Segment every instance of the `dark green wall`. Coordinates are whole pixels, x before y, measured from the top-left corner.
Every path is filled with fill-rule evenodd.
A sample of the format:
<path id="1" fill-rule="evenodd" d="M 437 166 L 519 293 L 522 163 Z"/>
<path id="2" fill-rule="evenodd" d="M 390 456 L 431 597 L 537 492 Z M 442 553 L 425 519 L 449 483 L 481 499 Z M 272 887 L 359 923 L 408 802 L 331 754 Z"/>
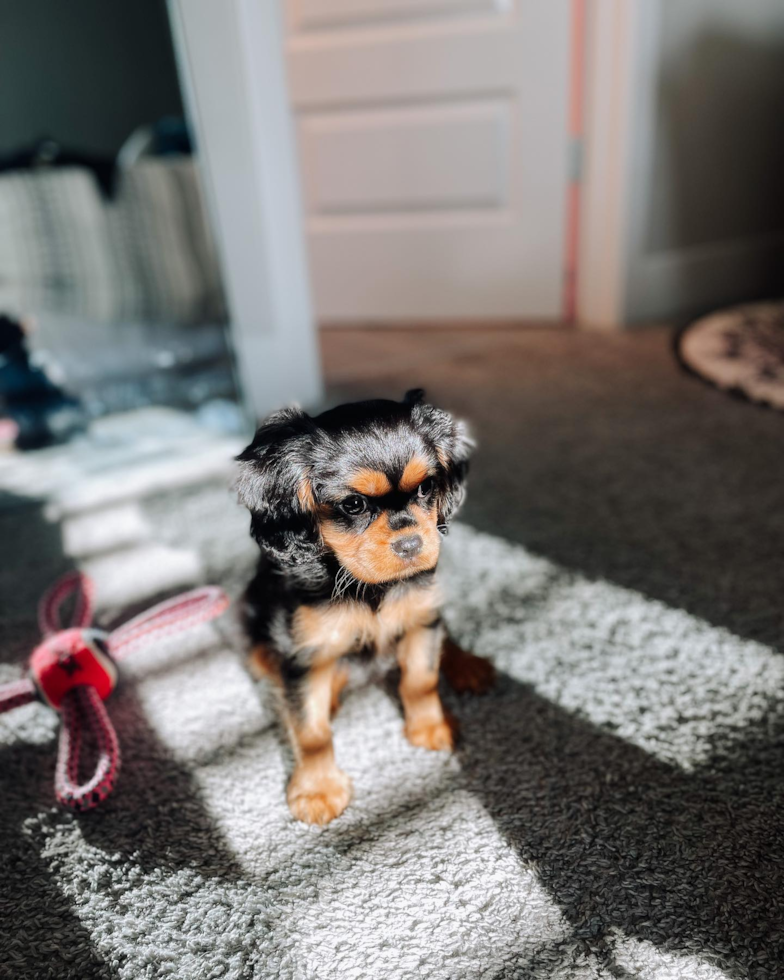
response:
<path id="1" fill-rule="evenodd" d="M 165 0 L 0 0 L 0 152 L 11 150 L 47 134 L 72 148 L 114 154 L 135 127 L 169 114 L 182 114 L 182 104 L 166 9 Z"/>

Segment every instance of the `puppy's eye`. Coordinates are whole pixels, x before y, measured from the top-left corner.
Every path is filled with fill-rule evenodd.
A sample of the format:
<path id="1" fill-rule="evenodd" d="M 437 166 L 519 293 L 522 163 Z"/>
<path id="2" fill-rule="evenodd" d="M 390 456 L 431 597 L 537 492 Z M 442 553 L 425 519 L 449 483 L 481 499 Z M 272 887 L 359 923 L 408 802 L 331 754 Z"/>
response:
<path id="1" fill-rule="evenodd" d="M 420 484 L 417 491 L 417 495 L 419 499 L 424 499 L 430 496 L 434 486 L 434 482 L 432 478 L 428 477 Z"/>
<path id="2" fill-rule="evenodd" d="M 365 512 L 367 508 L 367 503 L 364 497 L 354 494 L 345 498 L 339 505 L 339 509 L 348 516 L 356 516 Z"/>

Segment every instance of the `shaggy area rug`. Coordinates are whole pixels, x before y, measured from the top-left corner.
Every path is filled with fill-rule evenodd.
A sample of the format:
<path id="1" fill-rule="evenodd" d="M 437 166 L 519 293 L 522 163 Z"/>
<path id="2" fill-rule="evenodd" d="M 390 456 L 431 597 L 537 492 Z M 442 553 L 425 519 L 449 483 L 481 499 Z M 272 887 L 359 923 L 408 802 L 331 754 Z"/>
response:
<path id="1" fill-rule="evenodd" d="M 293 823 L 283 797 L 289 762 L 263 694 L 244 669 L 241 638 L 231 617 L 136 655 L 110 705 L 125 758 L 116 793 L 98 810 L 78 816 L 52 806 L 57 718 L 37 704 L 0 717 L 0 976 L 15 980 L 118 978 L 353 980 L 516 978 L 775 979 L 784 960 L 784 729 L 780 704 L 784 662 L 775 649 L 601 578 L 582 574 L 498 537 L 458 524 L 447 541 L 442 565 L 449 627 L 458 642 L 495 662 L 500 674 L 495 691 L 483 697 L 444 695 L 462 725 L 462 742 L 452 757 L 415 749 L 405 741 L 392 681 L 357 674 L 335 723 L 337 758 L 354 780 L 355 798 L 345 815 L 324 829 Z M 90 452 L 58 484 L 55 454 L 23 472 L 6 467 L 0 529 L 8 557 L 0 570 L 1 681 L 14 678 L 37 635 L 34 601 L 51 578 L 76 562 L 96 577 L 102 619 L 109 622 L 161 595 L 203 581 L 218 582 L 238 596 L 255 560 L 245 517 L 226 490 L 231 444 L 184 438 L 175 425 L 177 454 L 157 435 L 128 472 L 108 478 Z M 14 480 L 30 488 L 38 478 L 45 508 L 23 498 Z M 123 436 L 103 433 L 108 458 Z"/>
<path id="2" fill-rule="evenodd" d="M 682 364 L 690 371 L 718 388 L 747 398 L 753 402 L 784 410 L 784 302 L 751 304 L 720 311 L 700 319 L 679 334 L 676 340 L 676 351 Z"/>

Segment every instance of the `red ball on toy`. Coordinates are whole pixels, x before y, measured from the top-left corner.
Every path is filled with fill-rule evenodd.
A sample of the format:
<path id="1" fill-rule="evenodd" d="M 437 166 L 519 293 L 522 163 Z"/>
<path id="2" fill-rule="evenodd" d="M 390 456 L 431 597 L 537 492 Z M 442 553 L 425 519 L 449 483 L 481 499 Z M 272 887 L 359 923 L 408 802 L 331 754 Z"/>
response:
<path id="1" fill-rule="evenodd" d="M 29 661 L 30 672 L 38 690 L 47 703 L 58 711 L 66 694 L 75 687 L 85 686 L 94 687 L 101 700 L 105 700 L 116 686 L 118 674 L 117 669 L 108 652 L 105 640 L 107 635 L 98 630 L 81 628 L 71 628 L 54 634 L 36 648 Z"/>

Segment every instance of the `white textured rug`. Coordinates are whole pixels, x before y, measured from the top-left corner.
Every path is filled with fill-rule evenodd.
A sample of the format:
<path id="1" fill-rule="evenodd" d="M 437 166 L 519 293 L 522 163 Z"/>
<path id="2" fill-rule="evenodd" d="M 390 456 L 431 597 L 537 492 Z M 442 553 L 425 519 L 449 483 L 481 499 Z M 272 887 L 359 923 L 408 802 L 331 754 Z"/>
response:
<path id="1" fill-rule="evenodd" d="M 775 705 L 784 680 L 784 663 L 778 654 L 611 584 L 585 580 L 501 540 L 458 526 L 449 540 L 443 568 L 451 629 L 463 644 L 493 659 L 502 673 L 496 692 L 484 698 L 450 698 L 464 733 L 460 751 L 451 758 L 412 748 L 402 737 L 399 710 L 381 685 L 361 685 L 350 693 L 335 723 L 338 757 L 355 782 L 355 801 L 343 817 L 324 830 L 293 823 L 284 802 L 286 760 L 263 700 L 245 672 L 228 621 L 137 656 L 110 706 L 123 744 L 124 766 L 117 792 L 102 811 L 77 817 L 50 806 L 56 720 L 46 708 L 32 705 L 0 719 L 3 808 L 2 833 L 3 932 L 0 976 L 77 978 L 397 978 L 594 977 L 693 978 L 776 977 L 782 946 L 781 740 Z M 150 526 L 191 561 L 172 565 L 178 585 L 206 577 L 222 579 L 236 592 L 254 558 L 243 517 L 220 486 L 141 503 L 135 527 Z M 125 566 L 134 603 L 142 593 L 127 502 L 124 546 L 103 548 L 104 576 L 99 583 L 105 604 L 116 609 Z M 81 540 L 103 541 L 116 522 L 111 508 L 82 516 Z M 33 618 L 17 609 L 6 617 L 20 650 Z"/>
<path id="2" fill-rule="evenodd" d="M 462 727 L 462 745 L 452 758 L 412 748 L 402 736 L 400 713 L 386 685 L 357 680 L 335 722 L 337 757 L 354 780 L 355 798 L 345 815 L 325 829 L 294 824 L 283 800 L 288 763 L 262 696 L 243 668 L 238 634 L 230 619 L 136 656 L 109 706 L 123 745 L 124 765 L 116 793 L 100 811 L 76 817 L 51 806 L 57 719 L 41 705 L 0 717 L 0 978 L 124 978 L 362 980 L 497 978 L 624 978 L 710 980 L 778 977 L 784 954 L 784 860 L 781 695 L 784 661 L 779 653 L 612 584 L 589 580 L 497 538 L 458 525 L 448 540 L 443 565 L 450 628 L 461 644 L 493 659 L 500 671 L 498 689 L 484 698 L 446 696 Z M 33 594 L 64 565 L 76 561 L 98 575 L 100 603 L 108 616 L 165 590 L 211 579 L 238 594 L 254 561 L 245 515 L 232 502 L 220 480 L 120 501 L 99 484 L 46 519 L 19 503 L 13 529 L 16 561 L 2 572 L 3 679 L 18 676 L 24 651 L 35 638 Z"/>

